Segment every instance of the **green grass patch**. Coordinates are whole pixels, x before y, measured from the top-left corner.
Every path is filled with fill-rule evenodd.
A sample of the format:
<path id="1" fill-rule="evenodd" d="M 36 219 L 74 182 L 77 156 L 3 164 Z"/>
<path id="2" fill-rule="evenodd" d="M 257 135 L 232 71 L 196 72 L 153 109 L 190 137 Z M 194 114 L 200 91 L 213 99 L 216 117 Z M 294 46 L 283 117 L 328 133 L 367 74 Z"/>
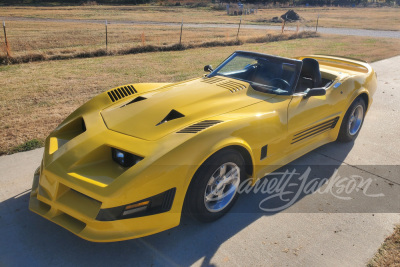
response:
<path id="1" fill-rule="evenodd" d="M 38 148 L 43 147 L 44 145 L 44 141 L 36 139 L 33 139 L 15 147 L 11 150 L 11 153 L 14 153 L 28 151 Z"/>

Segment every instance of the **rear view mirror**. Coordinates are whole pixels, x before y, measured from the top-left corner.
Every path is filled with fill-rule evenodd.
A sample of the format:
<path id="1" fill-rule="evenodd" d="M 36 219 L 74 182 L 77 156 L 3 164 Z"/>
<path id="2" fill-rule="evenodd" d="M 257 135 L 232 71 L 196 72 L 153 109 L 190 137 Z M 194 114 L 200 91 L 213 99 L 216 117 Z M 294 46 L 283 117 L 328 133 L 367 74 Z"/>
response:
<path id="1" fill-rule="evenodd" d="M 307 98 L 313 96 L 319 96 L 326 95 L 326 90 L 323 88 L 313 88 L 311 89 L 307 89 L 305 92 L 305 96 L 303 97 Z"/>
<path id="2" fill-rule="evenodd" d="M 213 70 L 212 66 L 211 65 L 208 65 L 204 66 L 204 71 L 207 72 L 212 72 Z"/>

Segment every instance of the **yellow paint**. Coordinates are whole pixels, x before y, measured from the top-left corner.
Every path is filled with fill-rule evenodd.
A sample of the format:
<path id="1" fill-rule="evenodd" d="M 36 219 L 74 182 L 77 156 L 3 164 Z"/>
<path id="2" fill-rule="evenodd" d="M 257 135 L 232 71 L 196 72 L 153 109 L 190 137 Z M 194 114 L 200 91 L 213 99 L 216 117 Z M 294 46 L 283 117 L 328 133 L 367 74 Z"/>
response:
<path id="1" fill-rule="evenodd" d="M 247 175 L 253 179 L 253 183 L 264 175 L 322 145 L 336 140 L 344 114 L 356 97 L 363 93 L 369 97 L 369 107 L 376 88 L 376 76 L 371 67 L 364 62 L 325 56 L 315 56 L 320 62 L 322 76 L 334 80 L 324 96 L 305 98 L 301 94 L 279 96 L 255 91 L 248 83 L 223 77 L 224 81 L 231 80 L 238 84 L 237 91 L 204 82 L 204 78 L 198 78 L 174 84 L 132 84 L 137 92 L 113 102 L 108 95 L 113 89 L 98 95 L 75 111 L 47 137 L 41 171 L 35 175 L 30 202 L 30 209 L 87 240 L 102 242 L 124 240 L 153 234 L 179 225 L 185 194 L 195 172 L 206 159 L 221 149 L 234 146 L 248 152 L 254 170 Z M 112 208 L 138 202 L 166 191 L 172 188 L 177 188 L 172 207 L 169 212 L 136 218 L 112 221 L 96 221 L 96 215 L 100 209 Z M 292 144 L 294 134 L 336 117 L 340 117 L 336 127 L 314 137 Z M 130 169 L 121 167 L 111 159 L 111 148 L 117 148 L 144 158 Z M 177 133 L 182 129 L 205 120 L 223 121 L 197 133 Z M 171 110 L 175 110 L 185 116 L 160 124 Z M 267 158 L 260 159 L 261 148 L 268 144 Z M 142 97 L 141 101 L 128 104 L 138 96 Z M 332 85 L 341 82 L 340 86 L 335 89 Z M 57 144 L 62 139 L 62 145 Z"/>
<path id="2" fill-rule="evenodd" d="M 106 183 L 102 183 L 83 176 L 76 173 L 69 173 L 67 174 L 75 178 L 91 184 L 101 187 L 106 187 L 107 185 Z"/>

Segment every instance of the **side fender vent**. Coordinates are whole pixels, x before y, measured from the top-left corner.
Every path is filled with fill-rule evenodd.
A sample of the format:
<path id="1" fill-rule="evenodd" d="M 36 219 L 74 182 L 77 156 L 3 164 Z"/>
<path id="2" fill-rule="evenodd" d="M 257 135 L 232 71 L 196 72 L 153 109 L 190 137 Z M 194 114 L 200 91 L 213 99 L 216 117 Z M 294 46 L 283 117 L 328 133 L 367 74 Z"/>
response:
<path id="1" fill-rule="evenodd" d="M 293 144 L 308 138 L 313 137 L 317 135 L 335 128 L 336 125 L 339 119 L 339 117 L 334 117 L 336 118 L 331 119 L 319 124 L 298 133 L 294 135 L 291 144 Z"/>
<path id="2" fill-rule="evenodd" d="M 232 93 L 234 93 L 242 90 L 246 88 L 246 86 L 240 83 L 235 82 L 231 81 L 226 81 L 228 82 L 220 83 L 217 85 L 219 86 L 229 90 Z"/>
<path id="3" fill-rule="evenodd" d="M 171 110 L 167 116 L 157 124 L 155 125 L 157 126 L 172 120 L 177 119 L 183 117 L 184 117 L 184 115 L 177 111 L 173 109 L 174 110 Z"/>
<path id="4" fill-rule="evenodd" d="M 223 121 L 217 120 L 206 120 L 201 122 L 200 122 L 187 127 L 177 132 L 178 133 L 196 133 L 222 122 Z"/>
<path id="5" fill-rule="evenodd" d="M 126 86 L 122 86 L 111 90 L 107 92 L 108 95 L 112 102 L 115 102 L 126 97 L 134 94 L 138 92 L 136 90 L 132 85 L 128 85 Z"/>

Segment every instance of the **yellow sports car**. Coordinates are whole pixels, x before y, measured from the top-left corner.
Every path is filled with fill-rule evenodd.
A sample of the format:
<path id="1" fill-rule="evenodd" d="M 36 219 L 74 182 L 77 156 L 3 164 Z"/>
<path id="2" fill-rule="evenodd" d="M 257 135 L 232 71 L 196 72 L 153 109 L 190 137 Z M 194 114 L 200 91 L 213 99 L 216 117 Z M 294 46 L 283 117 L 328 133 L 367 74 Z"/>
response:
<path id="1" fill-rule="evenodd" d="M 249 181 L 253 184 L 265 175 L 322 145 L 336 140 L 351 141 L 357 137 L 377 86 L 376 74 L 368 63 L 358 60 L 339 57 L 318 55 L 293 59 L 237 50 L 215 69 L 208 65 L 203 69 L 211 73 L 202 77 L 171 84 L 150 83 L 123 85 L 100 94 L 76 110 L 50 134 L 46 141 L 42 164 L 35 173 L 29 207 L 33 211 L 87 240 L 101 242 L 117 241 L 150 235 L 179 225 L 183 210 L 200 221 L 209 222 L 220 218 L 231 208 L 238 197 L 238 188 L 242 182 Z"/>

